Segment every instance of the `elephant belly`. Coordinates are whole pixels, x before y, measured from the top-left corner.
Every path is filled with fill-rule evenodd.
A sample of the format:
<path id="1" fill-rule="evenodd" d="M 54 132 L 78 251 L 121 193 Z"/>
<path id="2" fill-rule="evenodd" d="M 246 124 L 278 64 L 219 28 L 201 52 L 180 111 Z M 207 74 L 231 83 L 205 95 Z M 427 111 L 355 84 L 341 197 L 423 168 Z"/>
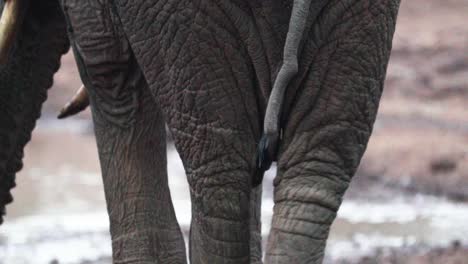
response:
<path id="1" fill-rule="evenodd" d="M 137 88 L 144 79 L 134 58 L 128 42 L 125 37 L 117 18 L 111 7 L 109 1 L 89 0 L 62 0 L 62 5 L 68 25 L 69 34 L 82 79 L 91 96 L 91 100 L 95 101 L 93 108 L 95 114 L 99 114 L 107 120 L 119 126 L 128 126 L 132 123 L 138 104 L 138 92 Z"/>

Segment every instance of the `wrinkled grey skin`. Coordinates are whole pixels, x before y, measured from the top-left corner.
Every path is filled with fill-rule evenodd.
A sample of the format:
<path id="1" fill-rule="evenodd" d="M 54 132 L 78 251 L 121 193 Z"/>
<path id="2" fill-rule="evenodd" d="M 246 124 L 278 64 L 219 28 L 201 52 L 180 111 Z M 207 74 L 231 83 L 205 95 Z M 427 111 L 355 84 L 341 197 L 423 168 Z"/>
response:
<path id="1" fill-rule="evenodd" d="M 59 68 L 60 58 L 69 48 L 69 41 L 66 35 L 66 28 L 60 6 L 54 1 L 34 1 L 25 6 L 21 15 L 28 18 L 22 23 L 12 50 L 10 54 L 8 63 L 0 66 L 0 224 L 3 220 L 2 216 L 5 214 L 5 205 L 13 201 L 9 190 L 15 186 L 15 175 L 22 167 L 23 148 L 29 140 L 37 118 L 39 118 L 41 106 L 46 98 L 48 88 L 52 85 L 53 75 Z M 3 9 L 3 1 L 0 1 L 0 8 Z"/>
<path id="2" fill-rule="evenodd" d="M 28 83 L 38 77 L 34 70 L 56 64 L 68 45 L 62 25 L 67 24 L 69 38 L 76 56 L 82 79 L 89 92 L 110 220 L 114 263 L 186 263 L 183 238 L 174 213 L 167 182 L 164 122 L 169 125 L 186 171 L 192 198 L 192 222 L 190 231 L 189 258 L 192 263 L 261 263 L 260 208 L 261 187 L 252 190 L 252 179 L 257 173 L 257 145 L 263 132 L 263 122 L 268 99 L 282 63 L 284 46 L 291 14 L 292 1 L 229 0 L 166 0 L 160 1 L 138 0 L 60 0 L 66 19 L 58 13 L 56 5 L 44 19 L 59 28 L 52 34 L 44 28 L 35 30 L 47 39 L 39 45 L 49 45 L 47 50 L 26 62 L 14 54 L 7 67 L 0 71 L 0 92 L 30 91 Z M 280 122 L 283 134 L 277 150 L 278 172 L 274 182 L 274 214 L 265 256 L 264 263 L 318 263 L 322 261 L 328 233 L 344 194 L 365 150 L 375 120 L 390 52 L 399 0 L 311 0 L 305 29 L 299 45 L 297 73 L 286 88 Z M 38 107 L 20 114 L 13 109 L 1 107 L 2 145 L 8 145 L 8 152 L 1 154 L 0 165 L 1 197 L 7 194 L 13 185 L 3 185 L 6 180 L 11 182 L 19 166 L 9 169 L 11 162 L 20 163 L 22 150 L 30 135 L 44 97 L 21 98 Z M 26 138 L 12 142 L 3 140 L 4 136 L 15 137 L 2 129 L 10 118 L 13 127 L 25 131 Z M 10 76 L 21 72 L 20 63 L 35 65 L 33 70 L 15 82 Z M 45 82 L 35 88 L 43 93 L 52 83 Z M 56 67 L 51 68 L 40 77 L 50 79 Z M 44 12 L 41 7 L 27 12 Z M 6 104 L 21 102 L 9 100 Z"/>

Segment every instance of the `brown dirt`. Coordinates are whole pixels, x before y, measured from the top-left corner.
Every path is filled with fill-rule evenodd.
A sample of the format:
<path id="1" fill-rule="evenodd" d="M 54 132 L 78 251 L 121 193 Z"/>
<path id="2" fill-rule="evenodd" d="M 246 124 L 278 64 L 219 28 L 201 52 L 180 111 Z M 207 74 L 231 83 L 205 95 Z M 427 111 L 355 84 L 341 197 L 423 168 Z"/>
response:
<path id="1" fill-rule="evenodd" d="M 344 260 L 335 262 L 338 264 L 468 264 L 468 248 L 464 248 L 457 242 L 453 242 L 451 246 L 446 248 L 423 249 L 421 248 L 408 248 L 388 250 L 382 249 L 375 253 L 375 255 L 361 258 L 355 261 Z"/>
<path id="2" fill-rule="evenodd" d="M 382 181 L 394 183 L 409 189 L 432 194 L 443 195 L 460 200 L 468 200 L 468 27 L 466 27 L 466 14 L 468 14 L 468 2 L 464 0 L 412 0 L 402 2 L 386 84 L 377 122 L 360 170 L 360 174 L 379 177 Z"/>
<path id="3" fill-rule="evenodd" d="M 60 110 L 71 98 L 76 92 L 82 84 L 79 75 L 75 60 L 71 51 L 62 57 L 61 63 L 61 67 L 59 71 L 54 77 L 54 83 L 53 87 L 49 90 L 48 95 L 48 99 L 44 105 L 42 112 L 45 117 L 56 117 Z M 88 107 L 87 110 L 72 118 L 91 119 L 91 113 Z"/>

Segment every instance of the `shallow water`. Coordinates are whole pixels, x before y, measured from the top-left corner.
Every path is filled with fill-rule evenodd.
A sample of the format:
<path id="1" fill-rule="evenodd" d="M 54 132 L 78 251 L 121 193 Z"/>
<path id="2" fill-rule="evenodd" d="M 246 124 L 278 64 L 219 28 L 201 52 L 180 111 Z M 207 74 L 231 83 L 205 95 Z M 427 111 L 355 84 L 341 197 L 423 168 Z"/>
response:
<path id="1" fill-rule="evenodd" d="M 85 260 L 93 261 L 110 256 L 111 252 L 108 231 L 108 223 L 94 139 L 87 122 L 67 121 L 59 125 L 55 122 L 41 121 L 26 152 L 25 167 L 18 176 L 18 187 L 14 190 L 15 203 L 8 207 L 8 215 L 5 225 L 0 228 L 0 263 L 11 264 L 49 263 L 53 258 L 63 263 L 80 263 Z M 345 199 L 333 226 L 327 248 L 327 258 L 331 260 L 340 257 L 356 257 L 372 251 L 379 247 L 398 247 L 424 244 L 430 246 L 445 245 L 456 239 L 468 244 L 468 205 L 430 196 L 395 193 L 393 189 L 384 199 L 375 199 L 372 193 L 381 191 L 371 188 L 359 196 Z M 190 218 L 190 199 L 182 165 L 178 155 L 173 148 L 168 147 L 169 182 L 178 220 L 184 230 L 188 229 Z M 270 170 L 265 177 L 264 192 L 264 201 L 262 207 L 263 236 L 267 236 L 272 213 L 272 179 L 275 171 Z"/>

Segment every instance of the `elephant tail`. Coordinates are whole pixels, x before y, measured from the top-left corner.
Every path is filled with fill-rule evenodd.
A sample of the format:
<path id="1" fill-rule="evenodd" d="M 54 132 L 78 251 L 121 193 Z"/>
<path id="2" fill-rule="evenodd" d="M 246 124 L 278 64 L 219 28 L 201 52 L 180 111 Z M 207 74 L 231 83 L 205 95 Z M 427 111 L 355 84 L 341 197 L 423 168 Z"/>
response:
<path id="1" fill-rule="evenodd" d="M 270 168 L 272 162 L 276 160 L 277 150 L 280 139 L 280 117 L 286 89 L 298 72 L 298 56 L 299 46 L 301 42 L 306 24 L 309 15 L 311 0 L 294 0 L 288 31 L 283 52 L 283 62 L 275 81 L 268 102 L 264 122 L 264 128 L 263 135 L 258 145 L 257 161 L 258 171 L 253 181 L 254 186 L 260 184 L 263 178 L 264 172 Z"/>

